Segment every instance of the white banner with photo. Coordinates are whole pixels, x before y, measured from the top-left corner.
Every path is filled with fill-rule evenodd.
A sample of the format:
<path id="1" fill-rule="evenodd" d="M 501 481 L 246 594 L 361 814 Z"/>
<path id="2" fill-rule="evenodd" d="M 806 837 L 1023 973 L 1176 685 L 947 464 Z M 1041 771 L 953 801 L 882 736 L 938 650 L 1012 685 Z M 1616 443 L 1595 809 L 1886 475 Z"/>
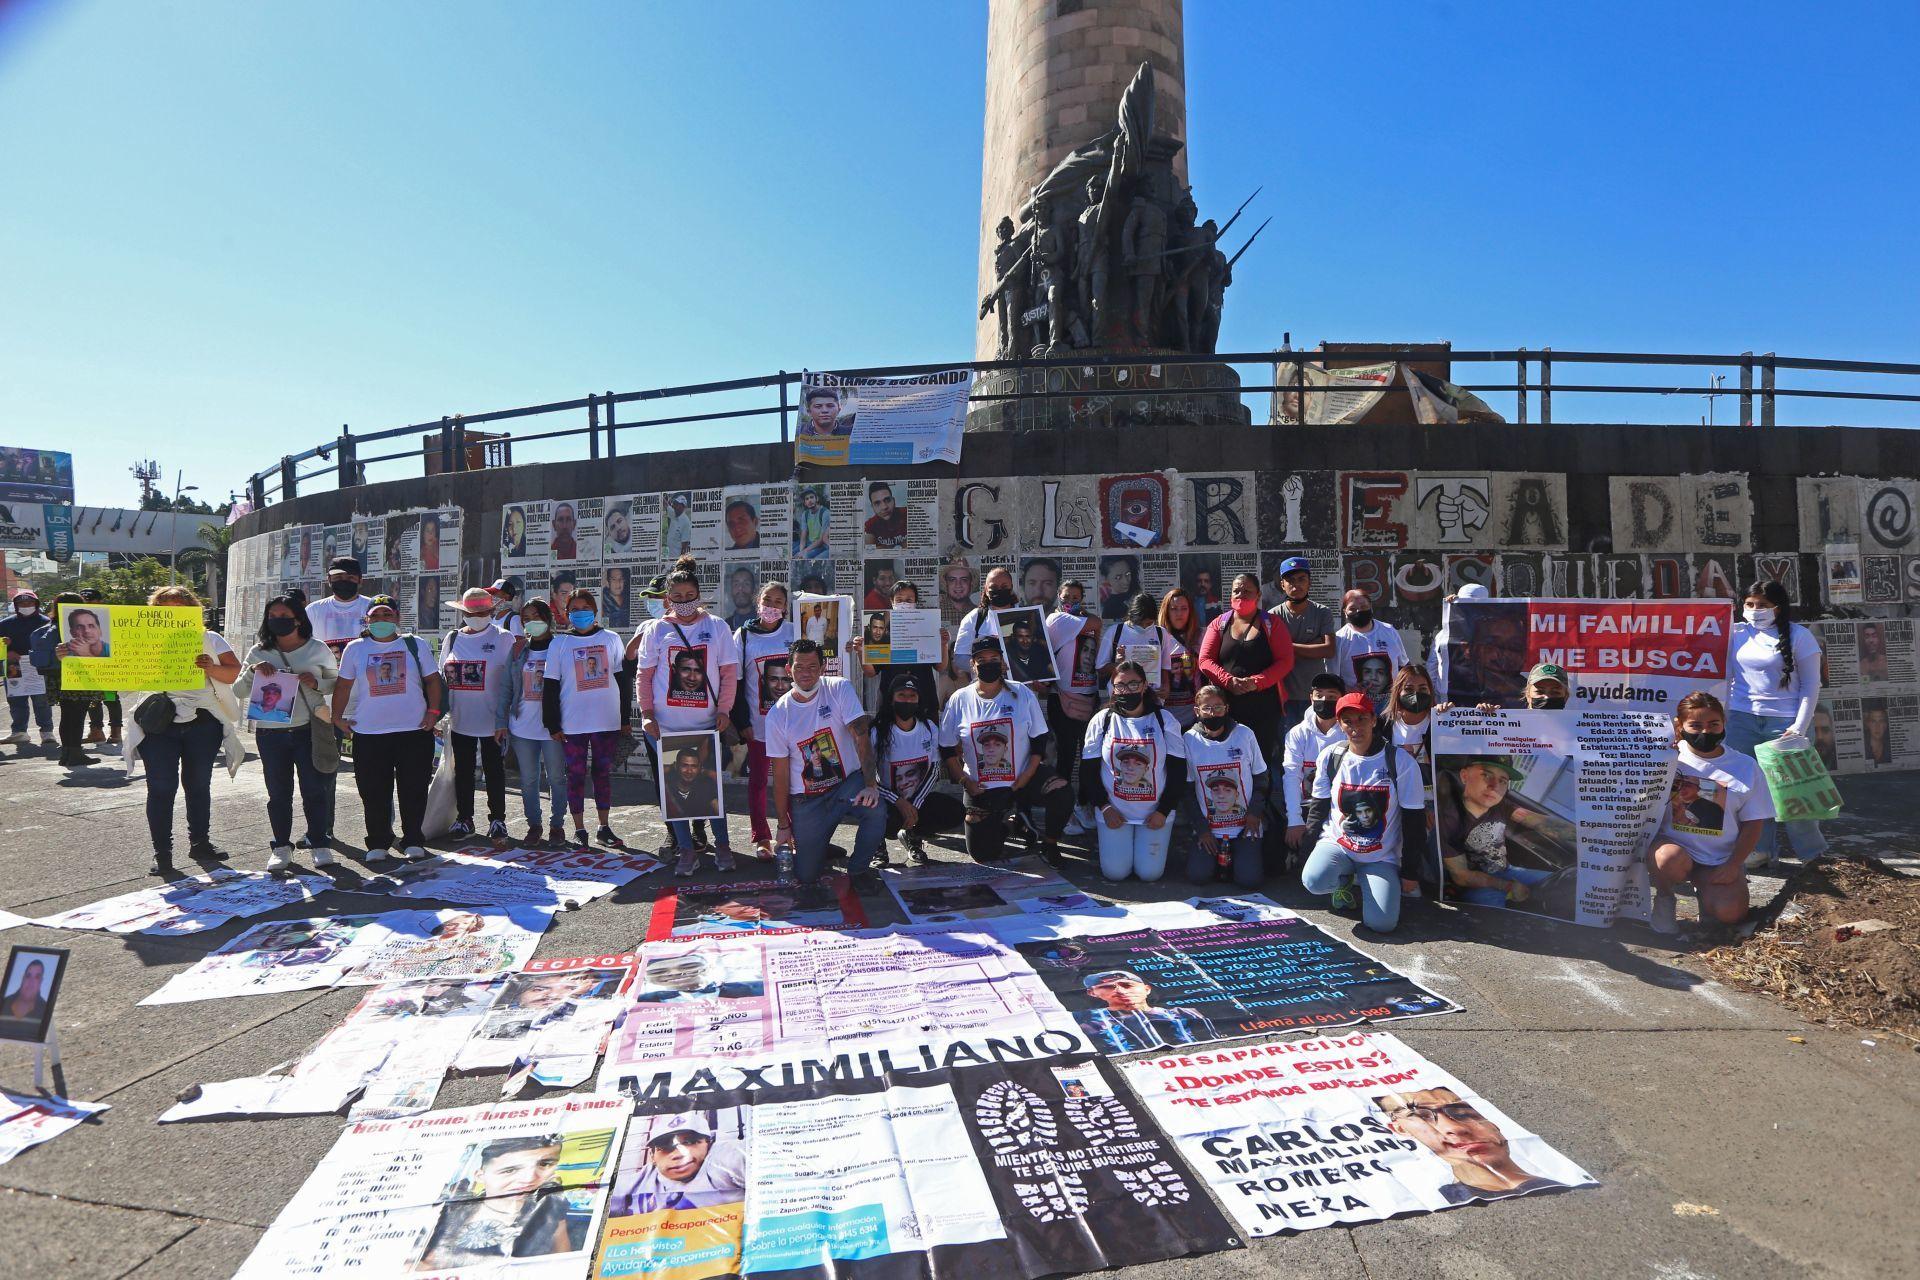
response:
<path id="1" fill-rule="evenodd" d="M 51 1139 L 109 1108 L 109 1104 L 78 1102 L 47 1094 L 26 1094 L 0 1089 L 0 1164 L 4 1164 L 22 1152 Z"/>
<path id="2" fill-rule="evenodd" d="M 51 928 L 149 934 L 159 936 L 184 936 L 216 928 L 234 919 L 244 918 L 313 898 L 335 887 L 328 877 L 307 874 L 281 875 L 222 867 L 200 876 L 139 890 L 38 919 L 33 922 Z"/>
<path id="3" fill-rule="evenodd" d="M 973 378 L 972 370 L 959 369 L 906 377 L 890 378 L 845 376 L 828 373 L 803 373 L 795 444 L 795 464 L 885 466 L 960 461 L 967 405 Z"/>

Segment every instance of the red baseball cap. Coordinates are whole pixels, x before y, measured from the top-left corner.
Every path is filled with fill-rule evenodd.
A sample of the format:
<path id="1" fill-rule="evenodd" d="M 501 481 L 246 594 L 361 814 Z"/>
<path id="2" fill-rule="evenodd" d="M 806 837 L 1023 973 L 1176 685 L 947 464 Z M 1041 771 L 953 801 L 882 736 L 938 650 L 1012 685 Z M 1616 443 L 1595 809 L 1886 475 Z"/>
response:
<path id="1" fill-rule="evenodd" d="M 1364 692 L 1354 691 L 1346 694 L 1340 698 L 1336 704 L 1335 713 L 1336 717 L 1350 710 L 1358 710 L 1370 716 L 1376 714 L 1376 709 L 1368 696 Z"/>

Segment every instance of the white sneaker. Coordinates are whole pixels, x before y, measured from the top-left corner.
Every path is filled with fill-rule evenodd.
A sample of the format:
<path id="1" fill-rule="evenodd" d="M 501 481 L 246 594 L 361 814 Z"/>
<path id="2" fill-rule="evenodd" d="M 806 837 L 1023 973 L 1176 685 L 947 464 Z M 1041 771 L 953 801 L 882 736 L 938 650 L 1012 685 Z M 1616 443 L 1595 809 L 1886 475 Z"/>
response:
<path id="1" fill-rule="evenodd" d="M 268 871 L 280 871 L 288 869 L 291 865 L 293 851 L 290 845 L 276 845 L 271 846 L 269 860 L 267 866 Z"/>
<path id="2" fill-rule="evenodd" d="M 39 736 L 39 742 L 42 747 L 47 748 L 57 747 L 58 743 L 56 734 L 49 731 L 42 731 Z"/>
<path id="3" fill-rule="evenodd" d="M 385 848 L 369 849 L 364 857 L 368 863 L 394 860 L 397 856 L 390 850 Z"/>
<path id="4" fill-rule="evenodd" d="M 1666 891 L 1656 891 L 1651 911 L 1650 926 L 1655 932 L 1665 935 L 1677 934 L 1679 930 L 1677 919 L 1677 898 L 1674 893 Z"/>
<path id="5" fill-rule="evenodd" d="M 333 866 L 336 861 L 335 855 L 331 847 L 322 845 L 311 850 L 311 860 L 316 867 Z"/>
<path id="6" fill-rule="evenodd" d="M 413 861 L 427 860 L 431 855 L 427 850 L 419 846 L 407 846 L 399 856 L 404 860 Z"/>
<path id="7" fill-rule="evenodd" d="M 1088 829 L 1083 823 L 1077 810 L 1070 817 L 1064 829 L 1062 834 L 1068 836 L 1075 836 L 1087 834 Z"/>
<path id="8" fill-rule="evenodd" d="M 1774 855 L 1762 849 L 1756 848 L 1747 857 L 1744 864 L 1744 869 L 1748 871 L 1755 871 L 1766 870 L 1773 866 L 1775 859 Z"/>

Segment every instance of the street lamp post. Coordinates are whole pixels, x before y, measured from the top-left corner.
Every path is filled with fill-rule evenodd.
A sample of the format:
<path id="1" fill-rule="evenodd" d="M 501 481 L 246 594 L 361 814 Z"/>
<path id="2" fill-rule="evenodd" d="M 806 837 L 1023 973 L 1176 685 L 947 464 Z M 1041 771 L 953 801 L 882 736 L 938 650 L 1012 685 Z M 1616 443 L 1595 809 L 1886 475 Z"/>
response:
<path id="1" fill-rule="evenodd" d="M 169 586 L 177 583 L 176 571 L 179 537 L 178 526 L 179 506 L 181 499 L 186 492 L 197 491 L 198 485 L 188 486 L 182 484 L 184 473 L 183 470 L 177 472 L 176 487 L 170 510 L 170 533 Z"/>

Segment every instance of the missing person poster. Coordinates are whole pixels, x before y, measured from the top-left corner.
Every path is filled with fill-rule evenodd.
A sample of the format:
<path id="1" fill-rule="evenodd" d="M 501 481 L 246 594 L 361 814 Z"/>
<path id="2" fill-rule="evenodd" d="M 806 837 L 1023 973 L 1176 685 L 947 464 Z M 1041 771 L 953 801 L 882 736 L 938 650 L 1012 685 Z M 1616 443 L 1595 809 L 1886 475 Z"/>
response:
<path id="1" fill-rule="evenodd" d="M 943 862 L 918 867 L 888 868 L 882 876 L 904 915 L 914 923 L 954 923 L 1029 913 L 1059 914 L 1099 909 L 1103 904 L 1083 892 L 1038 858 L 1028 857 L 990 865 Z"/>
<path id="2" fill-rule="evenodd" d="M 664 819 L 669 821 L 699 819 L 724 820 L 726 809 L 720 772 L 723 760 L 718 731 L 708 730 L 703 732 L 667 733 L 662 735 L 659 746 L 659 799 Z"/>
<path id="3" fill-rule="evenodd" d="M 1089 1037 L 1108 1055 L 1194 1044 L 1269 1033 L 1454 1012 L 1459 1007 L 1301 918 L 1236 922 L 1198 928 L 1151 929 L 1023 943 L 1017 947 Z"/>
<path id="4" fill-rule="evenodd" d="M 668 886 L 658 894 L 650 913 L 646 939 L 650 942 L 707 935 L 790 932 L 819 929 L 834 930 L 865 928 L 868 922 L 857 895 L 844 875 L 829 875 L 812 885 L 788 885 L 767 881 L 716 885 Z"/>
<path id="5" fill-rule="evenodd" d="M 550 910 L 572 910 L 601 897 L 636 878 L 658 870 L 662 864 L 649 853 L 598 848 L 512 849 L 497 851 L 482 846 L 440 855 L 428 863 L 404 867 L 366 886 L 369 893 L 381 887 L 393 898 L 430 900 L 493 907 L 543 907 Z"/>
<path id="6" fill-rule="evenodd" d="M 463 1072 L 510 1070 L 502 1096 L 514 1096 L 527 1082 L 547 1087 L 572 1087 L 590 1078 L 612 1023 L 625 1005 L 624 996 L 636 973 L 639 955 L 628 952 L 586 957 L 559 957 L 529 962 L 525 970 L 504 978 L 500 995 L 484 1020 L 462 1047 L 453 1066 Z"/>
<path id="7" fill-rule="evenodd" d="M 863 631 L 863 662 L 874 666 L 939 663 L 942 653 L 940 612 L 936 609 L 910 608 L 868 610 Z"/>
<path id="8" fill-rule="evenodd" d="M 1044 612 L 1039 606 L 1027 605 L 994 610 L 993 617 L 1003 644 L 1008 679 L 1024 684 L 1049 683 L 1057 678 L 1052 649 L 1046 629 Z"/>
<path id="9" fill-rule="evenodd" d="M 201 610 L 194 607 L 160 607 L 141 605 L 66 604 L 58 606 L 59 636 L 70 652 L 61 659 L 61 684 L 65 691 L 180 691 L 201 689 L 207 680 L 195 661 L 205 650 L 205 626 Z"/>
<path id="10" fill-rule="evenodd" d="M 821 646 L 825 658 L 827 674 L 845 675 L 843 655 L 847 645 L 855 636 L 853 598 L 845 595 L 815 594 L 803 591 L 796 598 L 792 618 L 796 638 L 810 640 Z"/>
<path id="11" fill-rule="evenodd" d="M 109 1109 L 109 1104 L 78 1102 L 48 1094 L 24 1094 L 0 1089 L 0 1164 L 4 1164 L 24 1151 L 43 1143 Z"/>
<path id="12" fill-rule="evenodd" d="M 1267 1043 L 1228 1050 L 1147 1057 L 1121 1068 L 1154 1116 L 1248 1235 L 1257 1237 L 1443 1210 L 1464 1204 L 1596 1183 L 1590 1175 L 1475 1091 L 1389 1034 L 1361 1033 L 1340 1037 Z"/>
<path id="13" fill-rule="evenodd" d="M 1676 760 L 1670 714 L 1648 711 L 1588 711 L 1569 708 L 1557 711 L 1447 712 L 1438 717 L 1432 733 L 1434 809 L 1447 896 L 1469 904 L 1509 908 L 1585 925 L 1608 925 L 1618 916 L 1645 920 L 1650 909 L 1644 853 L 1670 794 Z"/>
<path id="14" fill-rule="evenodd" d="M 888 466 L 960 461 L 966 410 L 974 373 L 961 369 L 897 378 L 851 377 L 827 373 L 802 374 L 799 425 L 795 433 L 795 464 Z"/>
<path id="15" fill-rule="evenodd" d="M 233 921 L 313 898 L 336 887 L 331 879 L 322 875 L 286 875 L 218 867 L 206 874 L 138 890 L 34 921 L 43 927 L 187 937 Z"/>
<path id="16" fill-rule="evenodd" d="M 1663 710 L 1668 714 L 1686 694 L 1705 691 L 1725 700 L 1728 688 L 1728 657 L 1734 605 L 1727 600 L 1701 600 L 1457 599 L 1446 604 L 1442 625 L 1448 638 L 1435 679 L 1437 700 L 1465 708 L 1490 703 L 1509 709 L 1524 707 L 1528 673 L 1540 663 L 1560 666 L 1566 675 L 1568 706 L 1585 710 Z"/>
<path id="17" fill-rule="evenodd" d="M 587 1276 L 631 1102 L 622 1098 L 577 1095 L 545 1101 L 504 1103 L 392 1120 L 363 1121 L 349 1127 L 263 1236 L 236 1280 L 369 1275 L 507 1276 L 562 1280 Z"/>

